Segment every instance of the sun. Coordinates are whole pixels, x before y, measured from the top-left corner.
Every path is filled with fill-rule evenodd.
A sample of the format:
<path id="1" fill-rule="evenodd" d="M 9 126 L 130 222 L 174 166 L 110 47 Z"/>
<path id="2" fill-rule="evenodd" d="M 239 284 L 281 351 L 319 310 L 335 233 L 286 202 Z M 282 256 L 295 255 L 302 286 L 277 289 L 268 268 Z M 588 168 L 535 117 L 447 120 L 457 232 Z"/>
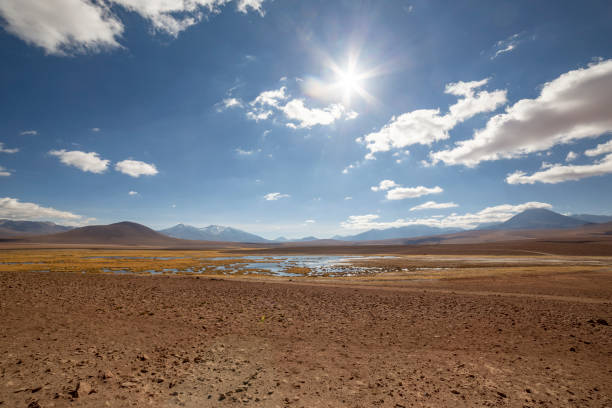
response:
<path id="1" fill-rule="evenodd" d="M 362 87 L 361 79 L 359 75 L 353 69 L 349 69 L 345 71 L 339 71 L 337 75 L 339 87 L 343 90 L 345 94 L 350 94 L 356 91 Z"/>
<path id="2" fill-rule="evenodd" d="M 349 103 L 353 95 L 357 94 L 362 96 L 366 94 L 364 87 L 364 82 L 366 75 L 360 72 L 356 66 L 351 64 L 345 69 L 336 68 L 335 70 L 335 82 L 334 87 L 343 99 L 345 103 Z"/>

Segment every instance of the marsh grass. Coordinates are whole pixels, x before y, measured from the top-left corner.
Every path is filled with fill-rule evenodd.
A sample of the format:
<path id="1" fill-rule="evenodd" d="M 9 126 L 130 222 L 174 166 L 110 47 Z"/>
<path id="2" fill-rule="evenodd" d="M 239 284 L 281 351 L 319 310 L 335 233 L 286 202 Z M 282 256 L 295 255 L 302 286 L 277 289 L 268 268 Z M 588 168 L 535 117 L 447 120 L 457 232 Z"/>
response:
<path id="1" fill-rule="evenodd" d="M 212 250 L 204 251 L 170 250 L 113 250 L 67 249 L 15 249 L 0 251 L 0 272 L 38 271 L 53 272 L 117 273 L 121 272 L 140 275 L 149 275 L 153 272 L 165 275 L 205 275 L 217 276 L 222 275 L 228 278 L 259 277 L 286 279 L 286 277 L 273 276 L 263 268 L 257 268 L 254 260 L 237 257 L 228 257 L 225 252 Z M 348 272 L 354 265 L 372 271 L 361 276 L 347 276 L 346 279 L 357 280 L 381 279 L 388 280 L 426 280 L 468 278 L 492 276 L 571 273 L 583 271 L 595 271 L 612 267 L 612 259 L 608 257 L 548 257 L 544 256 L 522 257 L 424 256 L 403 255 L 392 259 L 370 259 L 363 261 L 354 261 L 347 268 Z M 291 266 L 283 272 L 298 275 L 297 279 L 343 279 L 342 274 L 309 276 L 311 269 L 304 267 Z M 265 259 L 260 262 L 270 263 L 275 260 Z"/>

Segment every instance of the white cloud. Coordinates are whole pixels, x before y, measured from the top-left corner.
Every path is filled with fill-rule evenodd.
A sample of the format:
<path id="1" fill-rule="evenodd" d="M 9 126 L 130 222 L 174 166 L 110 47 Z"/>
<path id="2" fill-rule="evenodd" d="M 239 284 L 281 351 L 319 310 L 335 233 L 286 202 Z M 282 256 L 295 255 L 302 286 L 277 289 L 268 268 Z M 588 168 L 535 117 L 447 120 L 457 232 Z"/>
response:
<path id="1" fill-rule="evenodd" d="M 272 192 L 274 193 L 269 193 L 264 196 L 265 200 L 270 201 L 275 201 L 283 198 L 287 198 L 291 196 L 287 194 L 282 194 L 278 192 Z"/>
<path id="2" fill-rule="evenodd" d="M 450 83 L 445 87 L 445 93 L 461 97 L 455 104 L 449 107 L 449 113 L 440 116 L 440 109 L 419 109 L 391 118 L 390 122 L 378 131 L 356 139 L 360 143 L 365 144 L 369 152 L 365 158 L 373 159 L 375 153 L 388 151 L 395 148 L 399 149 L 416 144 L 429 145 L 434 142 L 450 138 L 448 132 L 458 124 L 480 113 L 493 111 L 506 102 L 506 90 L 482 91 L 475 93 L 475 89 L 479 88 L 488 83 L 488 78 L 478 81 Z"/>
<path id="3" fill-rule="evenodd" d="M 39 133 L 35 130 L 27 130 L 20 132 L 20 135 L 36 135 Z"/>
<path id="4" fill-rule="evenodd" d="M 94 220 L 91 218 L 86 219 L 84 217 L 70 212 L 57 210 L 50 207 L 44 207 L 34 203 L 22 202 L 17 199 L 8 197 L 4 197 L 0 199 L 0 218 L 16 220 L 60 220 L 64 223 L 70 225 L 79 225 Z"/>
<path id="5" fill-rule="evenodd" d="M 355 230 L 382 229 L 415 225 L 425 225 L 442 228 L 457 228 L 472 229 L 482 224 L 503 222 L 520 212 L 533 208 L 552 208 L 551 204 L 538 202 L 528 202 L 523 204 L 515 205 L 505 204 L 486 208 L 476 213 L 458 214 L 454 213 L 448 216 L 434 216 L 426 218 L 400 219 L 388 222 L 378 221 L 380 216 L 376 214 L 371 214 L 355 216 L 351 216 L 345 221 L 340 224 L 343 228 Z"/>
<path id="6" fill-rule="evenodd" d="M 127 193 L 131 196 L 137 196 L 139 193 L 135 191 L 130 191 Z"/>
<path id="7" fill-rule="evenodd" d="M 438 203 L 434 201 L 429 201 L 422 204 L 415 206 L 410 209 L 410 211 L 426 210 L 433 209 L 444 209 L 458 207 L 458 205 L 452 202 L 440 203 Z"/>
<path id="8" fill-rule="evenodd" d="M 289 120 L 297 121 L 299 123 L 289 123 L 298 128 L 309 128 L 316 125 L 329 125 L 345 115 L 347 119 L 352 119 L 358 116 L 355 112 L 346 112 L 346 108 L 340 104 L 333 104 L 322 109 L 316 108 L 309 108 L 304 105 L 304 99 L 293 99 L 280 109 Z"/>
<path id="9" fill-rule="evenodd" d="M 110 161 L 105 159 L 101 159 L 97 152 L 67 151 L 63 149 L 61 150 L 55 150 L 49 151 L 49 154 L 58 157 L 63 164 L 75 167 L 83 171 L 98 174 L 103 173 L 107 168 Z"/>
<path id="10" fill-rule="evenodd" d="M 307 224 L 311 224 L 316 223 L 316 221 L 312 219 L 309 219 L 304 222 Z"/>
<path id="11" fill-rule="evenodd" d="M 352 200 L 352 197 L 351 196 L 348 196 L 344 197 L 344 200 Z"/>
<path id="12" fill-rule="evenodd" d="M 348 120 L 356 118 L 358 114 L 352 111 L 348 111 L 342 104 L 333 104 L 323 108 L 310 108 L 305 105 L 304 99 L 297 98 L 289 100 L 287 103 L 283 104 L 289 97 L 286 86 L 283 86 L 278 89 L 265 91 L 261 93 L 253 100 L 249 104 L 250 107 L 246 114 L 249 119 L 257 121 L 269 119 L 274 113 L 274 111 L 281 112 L 290 122 L 286 123 L 286 126 L 293 129 L 304 128 L 308 128 L 318 125 L 329 125 L 343 117 Z"/>
<path id="13" fill-rule="evenodd" d="M 239 107 L 243 107 L 243 106 L 242 102 L 238 99 L 234 97 L 224 98 L 219 104 L 217 104 L 218 107 L 216 111 L 221 112 L 227 109 Z"/>
<path id="14" fill-rule="evenodd" d="M 235 150 L 238 155 L 245 156 L 250 156 L 256 153 L 262 152 L 261 151 L 261 149 L 253 150 L 244 150 L 240 148 L 235 149 Z"/>
<path id="15" fill-rule="evenodd" d="M 0 15 L 5 19 L 5 29 L 29 44 L 35 45 L 45 49 L 46 53 L 60 55 L 76 52 L 97 51 L 101 49 L 119 47 L 117 40 L 121 35 L 124 28 L 122 24 L 102 3 L 82 0 L 56 0 L 50 1 L 28 0 L 2 0 L 0 4 Z"/>
<path id="16" fill-rule="evenodd" d="M 142 175 L 149 176 L 158 174 L 158 171 L 155 165 L 140 161 L 132 160 L 125 160 L 118 162 L 115 166 L 115 170 L 128 175 L 136 178 Z"/>
<path id="17" fill-rule="evenodd" d="M 385 191 L 391 188 L 398 186 L 400 186 L 393 181 L 394 180 L 385 179 L 380 182 L 378 186 L 373 186 L 372 185 L 371 190 L 376 192 L 379 191 Z"/>
<path id="18" fill-rule="evenodd" d="M 612 140 L 608 141 L 608 142 L 601 144 L 598 145 L 593 149 L 586 150 L 584 153 L 586 156 L 592 157 L 601 155 L 609 153 L 612 153 Z"/>
<path id="19" fill-rule="evenodd" d="M 263 5 L 264 0 L 238 0 L 238 3 L 237 7 L 238 11 L 242 12 L 243 13 L 248 13 L 248 9 L 250 9 L 258 13 L 262 16 L 264 16 L 265 12 L 262 8 L 262 3 Z"/>
<path id="20" fill-rule="evenodd" d="M 11 176 L 12 173 L 2 166 L 0 166 L 0 177 L 6 177 Z"/>
<path id="21" fill-rule="evenodd" d="M 55 0 L 51 1 L 29 0 L 2 0 L 0 4 L 0 14 L 6 22 L 5 27 L 7 31 L 17 36 L 28 43 L 44 48 L 48 54 L 61 55 L 84 52 L 96 52 L 102 49 L 120 47 L 118 41 L 124 30 L 124 25 L 111 10 L 111 6 L 117 5 L 136 13 L 151 23 L 154 30 L 176 37 L 187 28 L 198 23 L 211 14 L 219 13 L 222 7 L 232 0 L 110 0 L 106 1 L 72 0 Z M 237 10 L 242 13 L 254 11 L 263 16 L 262 0 L 237 0 Z"/>
<path id="22" fill-rule="evenodd" d="M 524 35 L 518 33 L 513 35 L 512 35 L 506 39 L 498 41 L 493 48 L 493 54 L 491 57 L 492 60 L 500 56 L 500 55 L 508 53 L 516 49 L 519 44 L 524 41 Z"/>
<path id="23" fill-rule="evenodd" d="M 91 129 L 91 131 L 96 132 L 100 132 L 101 129 L 97 127 L 95 127 Z"/>
<path id="24" fill-rule="evenodd" d="M 386 195 L 386 199 L 391 200 L 400 200 L 410 198 L 416 198 L 424 195 L 435 194 L 443 192 L 443 189 L 438 186 L 431 188 L 422 186 L 412 187 L 402 187 L 392 180 L 386 179 L 380 182 L 378 186 L 372 186 L 371 190 L 375 192 L 380 191 L 387 191 Z"/>
<path id="25" fill-rule="evenodd" d="M 1 141 L 0 143 L 0 153 L 4 153 L 11 154 L 16 153 L 20 150 L 17 148 L 5 148 L 3 143 Z"/>
<path id="26" fill-rule="evenodd" d="M 569 71 L 543 86 L 540 97 L 533 99 L 524 99 L 507 108 L 505 113 L 496 115 L 489 119 L 484 129 L 476 131 L 472 139 L 458 142 L 454 148 L 431 153 L 434 162 L 442 161 L 447 164 L 461 164 L 472 167 L 483 161 L 487 161 L 520 157 L 526 154 L 546 150 L 557 144 L 566 144 L 579 139 L 595 137 L 612 131 L 612 60 L 606 60 L 591 65 L 586 68 Z"/>
<path id="27" fill-rule="evenodd" d="M 286 90 L 284 86 L 276 90 L 265 91 L 259 94 L 254 100 L 249 103 L 252 106 L 269 106 L 278 107 L 280 102 L 281 101 L 287 99 Z"/>
<path id="28" fill-rule="evenodd" d="M 420 186 L 407 188 L 405 187 L 397 187 L 387 191 L 386 196 L 386 200 L 399 200 L 411 198 L 417 198 L 426 195 L 435 194 L 443 192 L 443 189 L 438 186 L 431 188 Z"/>
<path id="29" fill-rule="evenodd" d="M 575 160 L 578 156 L 578 154 L 572 151 L 569 151 L 565 159 L 566 162 L 570 162 Z"/>
<path id="30" fill-rule="evenodd" d="M 527 175 L 525 172 L 517 171 L 507 176 L 506 181 L 509 184 L 533 184 L 537 182 L 551 184 L 555 184 L 567 181 L 573 181 L 591 177 L 612 174 L 612 154 L 609 154 L 600 161 L 593 164 L 583 165 L 568 165 L 556 164 L 547 166 L 545 170 L 533 173 L 532 175 Z"/>

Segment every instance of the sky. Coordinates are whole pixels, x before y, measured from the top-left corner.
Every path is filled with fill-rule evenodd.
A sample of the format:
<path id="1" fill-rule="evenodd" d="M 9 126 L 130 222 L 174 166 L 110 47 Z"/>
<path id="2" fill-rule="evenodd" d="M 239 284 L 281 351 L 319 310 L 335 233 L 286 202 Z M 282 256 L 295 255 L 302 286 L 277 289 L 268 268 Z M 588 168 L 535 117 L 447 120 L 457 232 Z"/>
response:
<path id="1" fill-rule="evenodd" d="M 0 0 L 0 218 L 51 221 L 66 225 L 104 224 L 128 220 L 159 229 L 182 223 L 201 227 L 211 224 L 229 225 L 267 238 L 348 235 L 370 229 L 422 224 L 441 227 L 476 228 L 479 224 L 502 221 L 527 208 L 547 208 L 562 213 L 612 214 L 612 3 L 608 1 L 496 1 L 220 0 L 54 0 Z"/>

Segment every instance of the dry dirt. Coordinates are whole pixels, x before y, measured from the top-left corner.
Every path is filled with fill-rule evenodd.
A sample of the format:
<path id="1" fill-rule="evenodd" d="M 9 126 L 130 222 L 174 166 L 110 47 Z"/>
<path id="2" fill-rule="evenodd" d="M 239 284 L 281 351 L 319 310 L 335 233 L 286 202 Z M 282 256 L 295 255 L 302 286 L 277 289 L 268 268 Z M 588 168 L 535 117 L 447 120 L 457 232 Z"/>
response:
<path id="1" fill-rule="evenodd" d="M 174 407 L 414 407 L 495 406 L 522 407 L 612 407 L 612 326 L 612 270 L 485 277 L 416 281 L 324 281 L 234 280 L 189 276 L 145 276 L 66 273 L 0 272 L 0 407 L 114 407 L 135 406 Z"/>

